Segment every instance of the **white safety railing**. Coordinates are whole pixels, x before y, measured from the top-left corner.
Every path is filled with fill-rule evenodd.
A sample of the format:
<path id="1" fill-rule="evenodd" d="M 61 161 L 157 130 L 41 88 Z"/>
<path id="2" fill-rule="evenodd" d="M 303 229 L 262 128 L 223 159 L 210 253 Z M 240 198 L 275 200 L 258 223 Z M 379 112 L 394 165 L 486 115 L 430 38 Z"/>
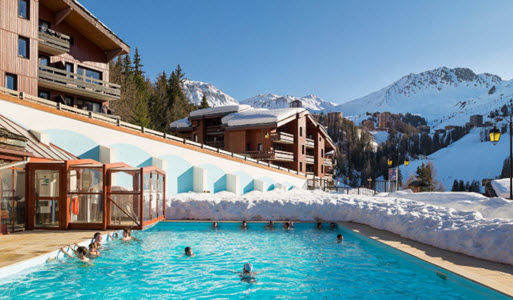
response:
<path id="1" fill-rule="evenodd" d="M 57 110 L 65 111 L 93 119 L 98 120 L 121 127 L 144 133 L 150 135 L 160 137 L 169 140 L 193 146 L 210 151 L 225 155 L 234 158 L 255 163 L 306 177 L 306 174 L 301 172 L 285 168 L 266 162 L 255 159 L 249 157 L 210 146 L 161 132 L 123 121 L 116 117 L 77 108 L 34 96 L 24 93 L 2 87 L 0 87 L 0 93 L 6 94 L 26 100 L 54 108 Z"/>

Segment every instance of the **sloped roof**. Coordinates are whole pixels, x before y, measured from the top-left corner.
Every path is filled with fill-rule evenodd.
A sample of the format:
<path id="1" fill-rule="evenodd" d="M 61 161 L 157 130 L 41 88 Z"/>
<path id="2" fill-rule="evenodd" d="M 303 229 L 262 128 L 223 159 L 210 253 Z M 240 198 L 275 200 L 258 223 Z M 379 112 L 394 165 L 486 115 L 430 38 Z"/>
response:
<path id="1" fill-rule="evenodd" d="M 170 124 L 170 128 L 188 128 L 192 125 L 190 120 L 186 117 L 187 118 L 180 119 L 175 121 Z"/>
<path id="2" fill-rule="evenodd" d="M 218 115 L 234 113 L 244 111 L 252 108 L 251 106 L 247 105 L 228 105 L 226 106 L 221 106 L 196 110 L 191 112 L 190 115 L 191 118 L 200 117 L 210 116 L 214 115 Z"/>
<path id="3" fill-rule="evenodd" d="M 75 160 L 79 158 L 69 153 L 50 143 L 50 145 L 46 145 L 37 140 L 36 137 L 25 128 L 10 120 L 2 115 L 0 115 L 0 128 L 10 132 L 18 136 L 23 137 L 27 140 L 25 150 L 31 153 L 33 157 L 49 159 L 54 160 Z"/>

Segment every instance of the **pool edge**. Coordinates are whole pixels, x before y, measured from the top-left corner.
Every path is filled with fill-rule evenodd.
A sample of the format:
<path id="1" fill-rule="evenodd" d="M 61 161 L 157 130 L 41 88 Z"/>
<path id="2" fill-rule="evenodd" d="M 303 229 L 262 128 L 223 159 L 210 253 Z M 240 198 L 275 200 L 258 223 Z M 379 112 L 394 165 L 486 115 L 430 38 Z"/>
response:
<path id="1" fill-rule="evenodd" d="M 388 231 L 376 229 L 370 226 L 364 224 L 352 222 L 336 222 L 347 229 L 387 246 L 444 270 L 451 272 L 463 278 L 495 291 L 506 296 L 513 298 L 513 267 L 507 265 L 480 259 L 442 249 L 405 238 Z M 468 262 L 466 266 L 459 262 L 462 260 Z M 493 266 L 488 268 L 483 265 Z"/>

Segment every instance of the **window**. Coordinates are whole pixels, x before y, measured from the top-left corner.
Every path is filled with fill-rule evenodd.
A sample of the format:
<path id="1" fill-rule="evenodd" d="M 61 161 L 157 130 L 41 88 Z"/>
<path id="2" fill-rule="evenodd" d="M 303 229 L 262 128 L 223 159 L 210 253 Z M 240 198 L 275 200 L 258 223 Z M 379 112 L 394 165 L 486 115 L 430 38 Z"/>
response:
<path id="1" fill-rule="evenodd" d="M 48 21 L 42 20 L 40 18 L 39 23 L 39 31 L 44 32 L 46 32 L 50 27 L 50 23 Z"/>
<path id="2" fill-rule="evenodd" d="M 300 170 L 301 173 L 303 171 L 302 164 L 302 163 L 299 164 Z"/>
<path id="3" fill-rule="evenodd" d="M 197 126 L 199 127 L 201 123 L 201 120 L 197 120 Z"/>
<path id="4" fill-rule="evenodd" d="M 300 136 L 304 135 L 303 134 L 302 127 L 300 127 Z"/>
<path id="5" fill-rule="evenodd" d="M 18 43 L 18 55 L 21 57 L 25 58 L 29 58 L 29 45 L 30 43 L 28 38 L 23 37 L 19 36 Z"/>
<path id="6" fill-rule="evenodd" d="M 70 96 L 65 96 L 64 99 L 64 104 L 70 106 L 74 105 L 73 104 L 73 102 L 74 98 Z"/>
<path id="7" fill-rule="evenodd" d="M 321 173 L 324 173 L 324 165 L 321 165 Z"/>
<path id="8" fill-rule="evenodd" d="M 251 148 L 249 143 L 247 143 L 246 146 L 246 151 L 250 151 Z"/>
<path id="9" fill-rule="evenodd" d="M 81 109 L 96 112 L 100 112 L 101 107 L 99 103 L 94 102 L 86 100 L 81 99 L 77 99 L 77 107 Z"/>
<path id="10" fill-rule="evenodd" d="M 48 66 L 49 66 L 50 62 L 50 60 L 48 56 L 40 55 L 39 58 L 39 65 Z"/>
<path id="11" fill-rule="evenodd" d="M 18 0 L 18 15 L 20 18 L 27 19 L 27 21 L 30 17 L 30 11 L 29 0 Z"/>
<path id="12" fill-rule="evenodd" d="M 17 83 L 17 75 L 6 73 L 5 78 L 5 87 L 12 90 L 18 90 Z"/>
<path id="13" fill-rule="evenodd" d="M 194 138 L 194 142 L 198 142 L 198 137 L 195 133 Z"/>
<path id="14" fill-rule="evenodd" d="M 258 146 L 258 151 L 263 151 L 263 147 L 262 143 L 259 143 Z"/>
<path id="15" fill-rule="evenodd" d="M 302 145 L 302 154 L 305 154 L 305 145 Z"/>
<path id="16" fill-rule="evenodd" d="M 101 72 L 83 67 L 82 66 L 78 66 L 77 71 L 78 74 L 83 76 L 99 80 L 102 80 L 102 72 Z M 88 80 L 85 81 L 89 82 L 93 82 L 94 81 Z M 96 83 L 95 81 L 94 83 Z"/>
<path id="17" fill-rule="evenodd" d="M 65 68 L 67 72 L 74 73 L 74 65 L 71 63 L 65 63 Z M 72 75 L 67 75 L 67 77 L 72 77 Z"/>
<path id="18" fill-rule="evenodd" d="M 321 157 L 324 157 L 324 149 L 321 149 Z"/>
<path id="19" fill-rule="evenodd" d="M 38 93 L 38 97 L 41 98 L 49 100 L 50 98 L 50 92 L 41 90 L 39 90 Z"/>

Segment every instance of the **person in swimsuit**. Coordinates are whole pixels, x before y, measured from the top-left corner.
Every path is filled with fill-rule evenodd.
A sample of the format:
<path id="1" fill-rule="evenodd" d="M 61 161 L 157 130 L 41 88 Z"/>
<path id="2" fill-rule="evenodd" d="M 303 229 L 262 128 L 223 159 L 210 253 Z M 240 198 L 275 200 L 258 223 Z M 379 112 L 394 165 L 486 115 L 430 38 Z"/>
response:
<path id="1" fill-rule="evenodd" d="M 78 246 L 76 250 L 70 245 L 69 247 L 74 253 L 79 260 L 83 262 L 90 262 L 89 258 L 87 258 L 87 248 L 82 246 Z M 59 249 L 66 255 L 71 258 L 75 258 L 74 257 L 65 251 L 64 248 Z"/>

